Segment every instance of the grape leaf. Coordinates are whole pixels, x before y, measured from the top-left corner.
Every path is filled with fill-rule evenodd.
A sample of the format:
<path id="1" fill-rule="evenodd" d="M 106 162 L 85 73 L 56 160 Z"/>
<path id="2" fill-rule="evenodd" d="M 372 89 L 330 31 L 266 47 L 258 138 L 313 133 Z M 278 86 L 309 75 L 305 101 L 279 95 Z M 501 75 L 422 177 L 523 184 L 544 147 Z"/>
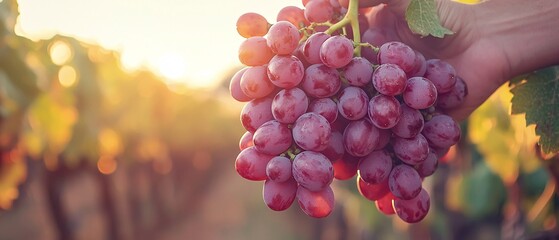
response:
<path id="1" fill-rule="evenodd" d="M 517 114 L 526 113 L 526 125 L 536 124 L 536 133 L 540 138 L 539 143 L 545 153 L 559 152 L 559 65 L 536 71 L 527 75 L 523 81 L 516 81 L 512 86 L 511 92 L 515 95 L 512 99 L 512 114 Z"/>
<path id="2" fill-rule="evenodd" d="M 415 33 L 420 35 L 424 37 L 430 35 L 435 37 L 442 38 L 446 35 L 450 35 L 454 33 L 441 25 L 437 13 L 436 5 L 434 0 L 412 0 L 409 4 L 405 13 L 405 17 L 410 29 Z"/>

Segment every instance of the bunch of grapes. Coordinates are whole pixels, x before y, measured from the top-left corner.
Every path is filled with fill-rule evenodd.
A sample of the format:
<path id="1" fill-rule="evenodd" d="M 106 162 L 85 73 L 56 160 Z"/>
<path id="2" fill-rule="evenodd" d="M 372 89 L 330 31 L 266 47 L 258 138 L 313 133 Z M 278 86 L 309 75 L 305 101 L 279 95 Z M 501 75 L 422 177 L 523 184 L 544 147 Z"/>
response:
<path id="1" fill-rule="evenodd" d="M 368 28 L 366 19 L 359 17 L 360 30 L 337 25 L 351 9 L 344 8 L 335 0 L 304 0 L 305 9 L 289 6 L 281 9 L 274 24 L 269 24 L 263 16 L 253 13 L 244 14 L 237 21 L 237 31 L 246 39 L 239 48 L 239 59 L 246 66 L 233 76 L 230 83 L 230 92 L 234 99 L 246 103 L 241 113 L 241 123 L 247 131 L 240 139 L 240 153 L 234 163 L 238 174 L 247 180 L 264 181 L 263 196 L 265 204 L 272 210 L 281 211 L 289 208 L 296 199 L 301 209 L 309 216 L 319 218 L 328 216 L 334 208 L 334 194 L 330 185 L 334 179 L 346 180 L 358 175 L 357 184 L 360 194 L 374 202 L 381 212 L 388 215 L 395 214 L 408 223 L 418 222 L 426 216 L 430 207 L 430 198 L 421 181 L 435 172 L 439 160 L 460 138 L 460 128 L 457 122 L 442 112 L 460 105 L 467 94 L 466 85 L 448 62 L 437 59 L 426 60 L 423 55 L 401 42 L 393 41 L 379 42 L 381 33 Z M 377 48 L 370 42 L 356 42 L 362 33 L 364 39 L 376 39 Z M 363 58 L 359 52 L 363 46 Z"/>

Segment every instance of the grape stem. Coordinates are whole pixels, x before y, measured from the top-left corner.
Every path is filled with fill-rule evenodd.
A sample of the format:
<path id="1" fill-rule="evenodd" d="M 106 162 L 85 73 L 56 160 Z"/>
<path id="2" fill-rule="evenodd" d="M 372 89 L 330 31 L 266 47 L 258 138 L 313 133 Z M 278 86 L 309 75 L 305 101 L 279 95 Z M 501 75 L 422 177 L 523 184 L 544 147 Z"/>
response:
<path id="1" fill-rule="evenodd" d="M 289 159 L 293 161 L 297 154 L 298 154 L 302 151 L 300 149 L 295 146 L 291 146 L 287 151 L 283 153 L 284 155 L 285 156 L 289 158 Z"/>
<path id="2" fill-rule="evenodd" d="M 353 41 L 357 43 L 361 43 L 361 39 L 358 18 L 359 0 L 350 0 L 347 12 L 343 18 L 338 22 L 328 28 L 325 32 L 330 35 L 336 31 L 340 29 L 349 24 L 350 24 L 353 32 Z M 354 56 L 359 57 L 361 56 L 361 44 L 356 44 L 354 50 Z"/>
<path id="3" fill-rule="evenodd" d="M 373 51 L 378 53 L 379 49 L 379 48 L 367 42 L 363 42 L 365 43 L 355 43 L 353 44 L 357 46 L 358 45 L 362 47 L 367 47 L 372 49 Z"/>

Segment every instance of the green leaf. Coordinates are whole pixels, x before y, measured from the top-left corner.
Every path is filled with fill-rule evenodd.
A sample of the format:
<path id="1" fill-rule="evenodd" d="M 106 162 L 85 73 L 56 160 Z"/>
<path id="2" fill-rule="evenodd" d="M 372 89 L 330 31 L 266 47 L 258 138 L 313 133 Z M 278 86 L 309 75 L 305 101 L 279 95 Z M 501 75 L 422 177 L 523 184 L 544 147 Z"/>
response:
<path id="1" fill-rule="evenodd" d="M 509 80 L 509 87 L 514 87 L 519 84 L 523 82 L 527 77 L 530 74 L 522 74 L 524 75 L 520 75 L 513 78 Z"/>
<path id="2" fill-rule="evenodd" d="M 442 38 L 446 35 L 450 35 L 454 33 L 441 25 L 437 13 L 436 5 L 434 0 L 412 0 L 408 6 L 405 15 L 407 21 L 410 29 L 415 33 L 420 35 L 424 37 L 430 35 L 435 37 Z"/>
<path id="3" fill-rule="evenodd" d="M 476 219 L 478 219 L 495 214 L 501 209 L 501 205 L 505 202 L 506 192 L 505 186 L 499 177 L 493 173 L 483 161 L 474 166 L 473 171 L 468 173 L 465 177 L 463 184 L 463 193 L 464 213 Z"/>
<path id="4" fill-rule="evenodd" d="M 515 95 L 512 99 L 512 114 L 517 114 L 526 113 L 526 125 L 536 124 L 536 133 L 540 138 L 539 143 L 545 153 L 559 152 L 559 66 L 555 66 L 540 70 L 527 75 L 524 81 L 518 82 L 510 91 Z"/>

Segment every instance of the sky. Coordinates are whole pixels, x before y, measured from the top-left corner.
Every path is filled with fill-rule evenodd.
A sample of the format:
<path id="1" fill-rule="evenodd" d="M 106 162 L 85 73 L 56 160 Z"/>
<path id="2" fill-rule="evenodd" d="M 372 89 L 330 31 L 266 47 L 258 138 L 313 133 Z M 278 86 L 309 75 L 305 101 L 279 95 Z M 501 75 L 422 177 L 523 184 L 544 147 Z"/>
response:
<path id="1" fill-rule="evenodd" d="M 183 0 L 30 0 L 18 0 L 20 14 L 16 26 L 16 33 L 32 40 L 48 39 L 56 34 L 73 37 L 88 43 L 98 44 L 106 48 L 121 52 L 123 65 L 126 69 L 131 70 L 141 67 L 147 67 L 166 78 L 172 83 L 184 83 L 192 87 L 206 87 L 214 85 L 224 72 L 239 64 L 237 56 L 238 47 L 243 40 L 236 31 L 236 22 L 238 17 L 247 12 L 261 13 L 271 23 L 275 22 L 277 13 L 282 8 L 290 5 L 302 7 L 301 0 L 221 0 L 205 1 Z"/>

